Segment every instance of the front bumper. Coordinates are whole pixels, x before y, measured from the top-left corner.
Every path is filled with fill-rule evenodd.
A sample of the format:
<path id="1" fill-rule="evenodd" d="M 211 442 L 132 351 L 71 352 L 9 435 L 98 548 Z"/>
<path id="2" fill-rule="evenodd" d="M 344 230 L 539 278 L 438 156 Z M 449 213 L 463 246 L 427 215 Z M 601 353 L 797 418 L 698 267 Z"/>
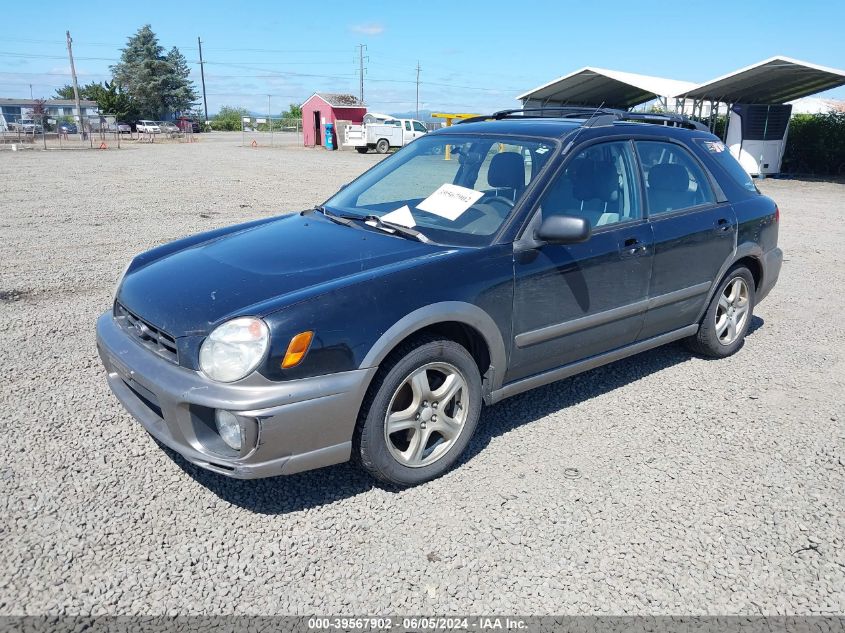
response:
<path id="1" fill-rule="evenodd" d="M 351 441 L 361 402 L 376 367 L 283 382 L 272 382 L 256 374 L 232 384 L 215 383 L 197 372 L 174 364 L 156 355 L 131 338 L 107 311 L 97 321 L 97 347 L 106 371 L 110 388 L 124 406 L 154 438 L 198 466 L 232 477 L 246 479 L 293 473 L 347 461 L 351 454 Z M 255 422 L 253 431 L 246 434 L 247 445 L 240 454 L 225 454 L 208 447 L 215 446 L 207 420 L 209 410 L 226 409 Z"/>
<path id="2" fill-rule="evenodd" d="M 766 297 L 775 285 L 778 279 L 783 260 L 783 253 L 780 248 L 776 247 L 771 249 L 763 255 L 763 270 L 761 287 L 757 290 L 756 297 L 757 304 Z"/>

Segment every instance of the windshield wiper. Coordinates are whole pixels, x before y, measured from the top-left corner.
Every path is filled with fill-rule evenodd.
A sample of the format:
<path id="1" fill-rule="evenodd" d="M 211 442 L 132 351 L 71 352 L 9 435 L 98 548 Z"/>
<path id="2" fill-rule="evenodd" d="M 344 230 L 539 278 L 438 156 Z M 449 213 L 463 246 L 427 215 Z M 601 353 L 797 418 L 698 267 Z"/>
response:
<path id="1" fill-rule="evenodd" d="M 429 243 L 432 241 L 418 230 L 388 221 L 383 220 L 381 217 L 374 215 L 368 215 L 362 219 L 366 224 L 390 232 L 394 232 L 399 234 L 416 240 L 425 243 Z"/>
<path id="2" fill-rule="evenodd" d="M 323 205 L 317 205 L 309 210 L 302 212 L 302 215 L 314 212 L 319 212 L 325 216 L 328 219 L 336 223 L 348 226 L 356 226 L 353 220 L 361 218 L 354 218 L 350 216 L 345 216 L 336 214 L 328 210 Z"/>

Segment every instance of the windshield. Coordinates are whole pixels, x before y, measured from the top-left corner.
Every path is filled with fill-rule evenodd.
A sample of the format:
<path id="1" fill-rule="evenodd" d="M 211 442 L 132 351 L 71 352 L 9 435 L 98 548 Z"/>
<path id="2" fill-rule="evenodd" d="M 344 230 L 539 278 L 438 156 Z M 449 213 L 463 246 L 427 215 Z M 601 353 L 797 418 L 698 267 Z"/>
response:
<path id="1" fill-rule="evenodd" d="M 386 221 L 414 228 L 431 240 L 443 244 L 477 246 L 487 244 L 499 229 L 528 186 L 536 177 L 552 153 L 554 142 L 505 137 L 434 134 L 421 137 L 359 178 L 330 199 L 325 206 L 332 213 L 361 217 L 377 216 Z"/>

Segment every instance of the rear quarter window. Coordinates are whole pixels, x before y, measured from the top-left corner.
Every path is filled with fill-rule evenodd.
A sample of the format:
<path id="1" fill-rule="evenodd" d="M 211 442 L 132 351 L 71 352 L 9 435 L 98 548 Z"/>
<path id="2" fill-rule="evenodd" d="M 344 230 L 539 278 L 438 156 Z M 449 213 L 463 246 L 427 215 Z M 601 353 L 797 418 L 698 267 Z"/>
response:
<path id="1" fill-rule="evenodd" d="M 719 164 L 736 183 L 748 191 L 754 193 L 759 193 L 754 181 L 721 141 L 706 139 L 694 139 L 712 158 L 715 162 Z"/>

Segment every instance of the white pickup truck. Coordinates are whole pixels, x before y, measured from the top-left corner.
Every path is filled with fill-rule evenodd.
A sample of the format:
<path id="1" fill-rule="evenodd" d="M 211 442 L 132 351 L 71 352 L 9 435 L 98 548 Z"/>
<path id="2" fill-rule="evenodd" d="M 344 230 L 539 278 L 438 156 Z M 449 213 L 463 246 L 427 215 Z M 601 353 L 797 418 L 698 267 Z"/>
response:
<path id="1" fill-rule="evenodd" d="M 371 149 L 375 149 L 377 153 L 385 154 L 393 147 L 401 147 L 426 133 L 427 129 L 422 122 L 411 119 L 388 119 L 382 122 L 353 125 L 347 127 L 344 134 L 343 145 L 349 147 L 353 147 L 360 153 L 366 153 Z"/>

